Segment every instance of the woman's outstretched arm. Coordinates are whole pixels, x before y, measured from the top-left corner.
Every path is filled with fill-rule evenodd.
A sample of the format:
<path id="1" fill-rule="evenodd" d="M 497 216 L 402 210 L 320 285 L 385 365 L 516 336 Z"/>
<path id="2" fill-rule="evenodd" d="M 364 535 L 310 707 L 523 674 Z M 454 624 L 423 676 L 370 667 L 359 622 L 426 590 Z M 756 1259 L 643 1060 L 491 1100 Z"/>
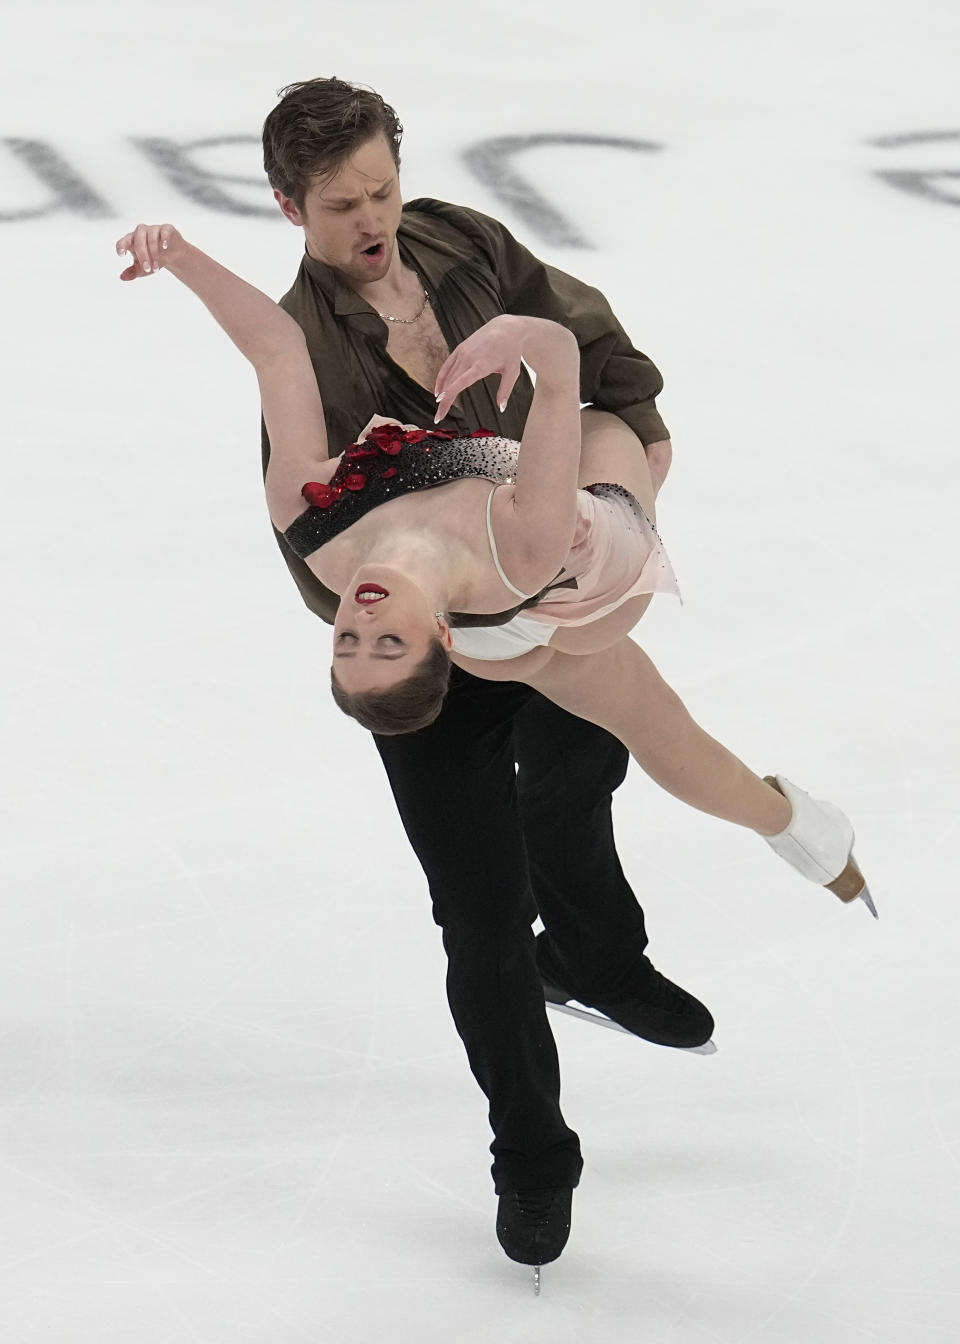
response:
<path id="1" fill-rule="evenodd" d="M 184 239 L 171 224 L 138 226 L 115 244 L 119 255 L 129 254 L 134 258 L 119 278 L 129 281 L 167 270 L 197 295 L 243 355 L 254 365 L 259 383 L 264 417 L 276 465 L 286 473 L 329 458 L 322 404 L 302 331 L 296 322 L 263 292 L 259 291 Z"/>

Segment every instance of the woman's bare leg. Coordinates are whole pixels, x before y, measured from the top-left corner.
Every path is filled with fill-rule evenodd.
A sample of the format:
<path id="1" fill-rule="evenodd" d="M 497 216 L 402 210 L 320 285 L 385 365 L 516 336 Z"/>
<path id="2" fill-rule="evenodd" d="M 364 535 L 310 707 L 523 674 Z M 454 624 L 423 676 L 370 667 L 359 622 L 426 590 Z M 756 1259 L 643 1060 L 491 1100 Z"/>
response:
<path id="1" fill-rule="evenodd" d="M 578 656 L 555 652 L 542 669 L 522 679 L 563 708 L 610 731 L 623 742 L 644 771 L 666 791 L 696 809 L 767 835 L 779 834 L 791 823 L 791 803 L 695 723 L 676 693 L 664 681 L 647 655 L 631 640 L 626 638 L 597 653 Z"/>
<path id="2" fill-rule="evenodd" d="M 637 437 L 620 418 L 610 413 L 588 407 L 581 410 L 581 451 L 578 483 L 581 488 L 597 482 L 610 482 L 620 484 L 634 495 L 650 519 L 655 522 L 655 495 L 651 475 L 643 447 Z"/>

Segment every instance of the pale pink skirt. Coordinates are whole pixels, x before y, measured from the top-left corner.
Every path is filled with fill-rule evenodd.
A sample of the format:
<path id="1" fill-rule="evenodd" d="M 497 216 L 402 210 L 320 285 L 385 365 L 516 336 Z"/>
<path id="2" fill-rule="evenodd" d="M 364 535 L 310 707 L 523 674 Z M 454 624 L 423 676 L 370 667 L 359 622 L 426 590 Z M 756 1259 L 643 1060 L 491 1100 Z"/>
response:
<path id="1" fill-rule="evenodd" d="M 681 597 L 676 575 L 656 528 L 634 496 L 620 485 L 599 483 L 578 491 L 578 517 L 571 547 L 560 581 L 576 578 L 576 588 L 552 588 L 537 604 L 524 610 L 523 616 L 555 626 L 581 626 L 608 615 L 633 596 L 666 592 Z"/>

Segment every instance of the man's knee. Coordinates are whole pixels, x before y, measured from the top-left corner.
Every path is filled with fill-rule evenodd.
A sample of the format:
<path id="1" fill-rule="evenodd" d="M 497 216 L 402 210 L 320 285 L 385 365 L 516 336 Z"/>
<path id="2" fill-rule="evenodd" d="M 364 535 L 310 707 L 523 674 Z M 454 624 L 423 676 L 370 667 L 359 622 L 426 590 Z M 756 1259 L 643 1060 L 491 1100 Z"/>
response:
<path id="1" fill-rule="evenodd" d="M 571 715 L 544 700 L 544 708 L 538 717 L 528 717 L 516 735 L 517 756 L 519 768 L 517 782 L 521 805 L 526 817 L 533 810 L 558 806 L 566 813 L 581 811 L 588 815 L 600 803 L 605 805 L 610 794 L 624 782 L 629 762 L 629 753 L 619 740 L 595 725 Z"/>
<path id="2" fill-rule="evenodd" d="M 498 942 L 530 927 L 537 916 L 537 910 L 524 866 L 523 870 L 502 881 L 480 888 L 458 884 L 454 886 L 431 884 L 432 913 L 435 923 L 444 931 L 445 941 L 467 939 L 482 943 Z"/>

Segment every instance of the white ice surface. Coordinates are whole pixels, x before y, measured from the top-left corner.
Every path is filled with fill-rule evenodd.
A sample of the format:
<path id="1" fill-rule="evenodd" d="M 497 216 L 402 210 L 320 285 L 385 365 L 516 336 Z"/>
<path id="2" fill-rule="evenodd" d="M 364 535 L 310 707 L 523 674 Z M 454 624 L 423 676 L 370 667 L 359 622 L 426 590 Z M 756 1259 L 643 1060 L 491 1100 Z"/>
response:
<path id="1" fill-rule="evenodd" d="M 960 140 L 881 149 L 877 137 L 960 129 L 956 0 L 570 4 L 203 3 L 36 3 L 3 17 L 0 137 L 48 140 L 112 207 L 113 218 L 3 222 L 3 726 L 0 738 L 0 1337 L 16 1344 L 245 1344 L 401 1340 L 502 1344 L 940 1344 L 960 1336 L 957 940 L 958 647 L 957 208 L 895 189 L 878 170 L 960 170 Z M 761 770 L 777 769 L 850 812 L 882 922 L 802 883 L 750 836 L 683 809 L 633 771 L 615 802 L 621 855 L 648 913 L 654 961 L 716 1012 L 719 1053 L 709 1060 L 674 1053 L 556 1018 L 566 1114 L 582 1136 L 586 1161 L 568 1252 L 545 1272 L 541 1299 L 495 1244 L 485 1110 L 446 1010 L 440 939 L 371 742 L 336 713 L 323 690 L 327 631 L 305 612 L 275 549 L 261 505 L 255 381 L 200 307 L 169 278 L 122 287 L 112 242 L 138 219 L 167 219 L 273 294 L 285 290 L 297 267 L 301 238 L 280 219 L 233 217 L 187 203 L 129 141 L 256 133 L 280 85 L 331 73 L 373 84 L 397 105 L 406 126 L 404 187 L 497 213 L 538 253 L 602 287 L 636 342 L 660 364 L 677 460 L 659 514 L 687 604 L 658 603 L 643 625 L 644 644 L 705 725 Z M 478 139 L 532 132 L 634 136 L 664 145 L 658 154 L 563 148 L 529 154 L 522 169 L 596 247 L 553 248 L 471 176 L 458 156 Z M 44 203 L 45 191 L 0 145 L 0 212 Z M 253 143 L 213 155 L 211 168 L 257 177 Z M 265 186 L 226 188 L 269 206 Z"/>

